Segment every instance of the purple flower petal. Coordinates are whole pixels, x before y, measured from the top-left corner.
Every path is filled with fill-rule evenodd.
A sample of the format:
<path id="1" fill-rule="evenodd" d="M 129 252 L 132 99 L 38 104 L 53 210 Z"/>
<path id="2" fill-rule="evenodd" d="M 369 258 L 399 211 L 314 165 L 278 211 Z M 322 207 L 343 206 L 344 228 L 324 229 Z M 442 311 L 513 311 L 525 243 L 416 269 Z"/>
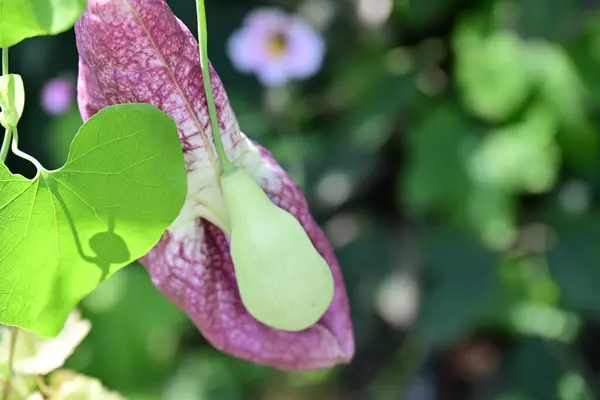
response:
<path id="1" fill-rule="evenodd" d="M 286 59 L 286 68 L 290 76 L 296 78 L 306 78 L 315 74 L 321 68 L 325 48 L 325 44 L 322 37 L 315 32 L 306 22 L 298 18 L 295 18 L 289 29 L 288 36 L 289 55 Z"/>
<path id="2" fill-rule="evenodd" d="M 287 24 L 289 21 L 289 17 L 287 13 L 277 8 L 266 7 L 264 8 L 259 8 L 254 10 L 245 17 L 244 24 L 249 27 L 267 30 L 280 30 L 285 29 Z"/>
<path id="3" fill-rule="evenodd" d="M 289 79 L 284 66 L 283 63 L 278 63 L 272 62 L 264 66 L 259 70 L 258 75 L 259 80 L 266 86 L 273 87 L 278 87 L 282 86 L 287 83 Z"/>
<path id="4" fill-rule="evenodd" d="M 325 44 L 323 38 L 303 19 L 297 16 L 287 14 L 278 9 L 266 8 L 252 11 L 245 19 L 242 27 L 231 35 L 228 45 L 228 53 L 235 68 L 242 72 L 251 72 L 256 74 L 261 82 L 267 86 L 281 86 L 291 79 L 302 79 L 307 78 L 315 74 L 321 66 L 325 50 Z"/>
<path id="5" fill-rule="evenodd" d="M 244 29 L 234 32 L 230 38 L 227 47 L 228 53 L 236 69 L 242 72 L 250 72 L 256 69 L 262 61 L 263 57 L 258 51 L 246 42 L 250 39 L 249 38 Z"/>
<path id="6" fill-rule="evenodd" d="M 57 115 L 65 113 L 72 106 L 75 96 L 75 85 L 70 79 L 64 78 L 54 78 L 45 83 L 42 89 L 41 100 L 42 107 L 48 114 Z"/>
<path id="7" fill-rule="evenodd" d="M 163 0 L 89 0 L 87 11 L 76 26 L 80 63 L 78 90 L 79 106 L 84 120 L 105 106 L 131 102 L 143 102 L 153 104 L 168 113 L 177 122 L 188 169 L 189 195 L 181 215 L 153 250 L 142 260 L 157 287 L 172 301 L 186 312 L 205 336 L 215 347 L 245 359 L 286 369 L 309 369 L 322 368 L 349 361 L 354 354 L 354 342 L 346 293 L 337 261 L 323 233 L 310 215 L 307 204 L 300 190 L 266 150 L 248 140 L 240 130 L 222 84 L 215 72 L 211 69 L 212 83 L 224 145 L 229 158 L 237 165 L 244 167 L 266 191 L 274 202 L 297 217 L 318 250 L 330 265 L 336 284 L 336 291 L 331 307 L 317 324 L 301 332 L 286 332 L 269 328 L 251 317 L 242 304 L 237 287 L 226 234 L 228 222 L 218 181 L 219 167 L 213 147 L 199 61 L 197 42 L 186 27 L 174 16 Z"/>

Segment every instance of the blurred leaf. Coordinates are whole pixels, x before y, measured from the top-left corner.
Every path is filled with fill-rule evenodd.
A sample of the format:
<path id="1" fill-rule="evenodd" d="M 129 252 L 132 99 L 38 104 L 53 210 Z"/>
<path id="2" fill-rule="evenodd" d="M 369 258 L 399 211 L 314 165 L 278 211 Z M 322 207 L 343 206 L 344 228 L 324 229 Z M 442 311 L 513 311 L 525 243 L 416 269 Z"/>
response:
<path id="1" fill-rule="evenodd" d="M 560 287 L 562 303 L 568 308 L 600 314 L 600 298 L 598 292 L 600 285 L 600 248 L 598 244 L 600 240 L 600 216 L 593 214 L 589 214 L 581 217 L 569 219 L 565 218 L 558 220 L 553 224 L 556 230 L 558 241 L 548 254 L 548 262 L 550 270 Z"/>
<path id="2" fill-rule="evenodd" d="M 540 86 L 540 93 L 546 101 L 553 106 L 553 110 L 559 114 L 561 118 L 571 125 L 576 124 L 586 116 L 586 99 L 587 95 L 585 85 L 578 74 L 572 61 L 564 50 L 557 45 L 546 42 L 534 42 L 529 45 L 529 56 L 532 62 L 533 72 Z"/>
<path id="3" fill-rule="evenodd" d="M 587 90 L 589 98 L 596 106 L 600 105 L 600 76 L 597 72 L 600 67 L 600 12 L 596 17 L 590 21 L 588 34 L 575 40 L 569 41 L 565 47 L 576 73 L 580 76 Z"/>
<path id="4" fill-rule="evenodd" d="M 516 223 L 516 198 L 513 196 L 495 188 L 484 185 L 473 185 L 465 200 L 464 218 L 468 223 L 470 228 L 476 231 L 479 235 L 481 240 L 489 249 L 498 251 L 507 249 L 513 242 L 517 234 Z"/>
<path id="5" fill-rule="evenodd" d="M 399 189 L 407 204 L 414 212 L 419 213 L 441 209 L 451 212 L 455 211 L 464 201 L 470 183 L 465 164 L 465 159 L 470 150 L 477 142 L 477 134 L 473 126 L 462 116 L 462 112 L 453 105 L 444 103 L 431 110 L 407 135 L 408 157 L 408 163 L 402 177 L 403 181 Z"/>
<path id="6" fill-rule="evenodd" d="M 125 393 L 142 389 L 150 393 L 159 387 L 166 374 L 174 365 L 182 331 L 189 323 L 185 314 L 170 303 L 153 285 L 145 269 L 137 263 L 117 273 L 114 277 L 100 285 L 98 289 L 85 299 L 82 308 L 94 327 L 87 338 L 69 361 L 69 367 L 98 378 L 107 386 Z"/>
<path id="7" fill-rule="evenodd" d="M 27 38 L 42 35 L 54 35 L 71 28 L 77 19 L 85 11 L 87 0 L 0 0 L 0 42 L 0 48 L 6 48 L 14 45 Z"/>
<path id="8" fill-rule="evenodd" d="M 357 102 L 348 109 L 338 125 L 335 131 L 351 137 L 358 147 L 379 149 L 379 146 L 373 146 L 372 141 L 381 145 L 387 137 L 391 131 L 391 123 L 399 116 L 407 118 L 406 112 L 418 99 L 419 93 L 414 83 L 414 78 L 412 74 L 398 75 L 392 75 L 385 71 L 373 71 L 369 74 L 375 77 L 361 95 Z"/>
<path id="9" fill-rule="evenodd" d="M 561 400 L 594 400 L 597 398 L 584 378 L 582 374 L 572 371 L 561 377 L 558 390 Z"/>
<path id="10" fill-rule="evenodd" d="M 575 166 L 587 167 L 593 165 L 598 155 L 598 138 L 588 115 L 589 111 L 589 94 L 584 82 L 579 75 L 572 60 L 563 48 L 547 42 L 537 42 L 530 45 L 530 55 L 534 73 L 538 82 L 541 101 L 548 105 L 549 110 L 561 125 L 558 138 L 570 163 Z"/>
<path id="11" fill-rule="evenodd" d="M 538 304 L 531 302 L 523 302 L 513 307 L 512 307 L 509 313 L 509 321 L 512 326 L 512 330 L 522 335 L 535 336 L 549 340 L 553 340 L 570 343 L 575 339 L 581 325 L 580 319 L 573 313 L 566 312 L 554 307 Z"/>
<path id="12" fill-rule="evenodd" d="M 374 311 L 373 304 L 380 284 L 386 277 L 397 261 L 393 249 L 397 245 L 391 232 L 380 225 L 373 225 L 359 230 L 354 240 L 336 251 L 345 280 L 349 297 L 353 324 L 356 336 L 366 338 L 375 336 L 378 332 L 377 322 L 379 318 Z M 365 265 L 370 265 L 366 270 Z"/>
<path id="13" fill-rule="evenodd" d="M 470 19 L 464 19 L 459 25 L 453 36 L 453 46 L 456 56 L 456 80 L 460 88 L 466 107 L 477 116 L 495 122 L 503 121 L 521 108 L 531 92 L 532 86 L 531 75 L 527 61 L 527 47 L 515 33 L 501 30 L 489 35 L 484 35 L 478 20 Z"/>
<path id="14" fill-rule="evenodd" d="M 500 293 L 501 298 L 498 302 L 498 312 L 503 313 L 515 306 L 518 303 L 528 298 L 528 272 L 532 267 L 528 258 L 522 257 L 517 258 L 507 258 L 500 261 L 498 268 L 499 277 L 502 289 Z"/>
<path id="15" fill-rule="evenodd" d="M 579 13 L 586 12 L 581 10 L 581 0 L 524 0 L 520 2 L 519 25 L 524 35 L 529 36 L 541 37 L 558 40 L 568 35 L 575 35 L 580 26 L 578 19 L 582 17 Z"/>
<path id="16" fill-rule="evenodd" d="M 476 327 L 493 307 L 493 302 L 500 287 L 496 266 L 496 257 L 462 233 L 446 229 L 440 229 L 426 233 L 423 246 L 424 264 L 432 282 L 430 286 L 425 288 L 416 335 L 426 346 L 435 346 L 446 345 L 459 339 L 461 335 Z"/>
<path id="17" fill-rule="evenodd" d="M 523 394 L 529 398 L 535 399 L 554 400 L 559 400 L 558 393 L 558 385 L 562 376 L 568 372 L 568 368 L 561 363 L 561 361 L 554 352 L 555 347 L 560 345 L 538 339 L 521 339 L 518 343 L 513 355 L 509 361 L 509 388 Z"/>
<path id="18" fill-rule="evenodd" d="M 332 63 L 335 67 L 336 73 L 327 91 L 327 96 L 334 105 L 349 103 L 356 103 L 360 101 L 363 94 L 372 91 L 373 82 L 380 82 L 388 78 L 389 73 L 386 69 L 385 61 L 387 49 L 381 46 L 366 46 L 361 48 L 356 48 L 354 52 L 347 54 L 345 59 L 340 59 L 332 60 Z M 408 53 L 403 53 L 402 57 L 396 62 L 396 67 L 404 67 L 403 69 L 408 72 L 412 64 Z"/>
<path id="19" fill-rule="evenodd" d="M 388 49 L 372 46 L 367 49 L 361 49 L 347 59 L 345 59 L 327 94 L 327 103 L 337 108 L 344 108 L 344 113 L 335 125 L 334 129 L 348 145 L 368 151 L 378 150 L 392 132 L 396 120 L 410 116 L 409 110 L 417 104 L 422 98 L 415 84 L 413 58 L 411 52 L 402 48 Z"/>
<path id="20" fill-rule="evenodd" d="M 432 24 L 443 17 L 447 16 L 448 10 L 457 2 L 454 0 L 395 0 L 398 6 L 406 8 L 411 25 L 416 26 L 428 26 Z"/>
<path id="21" fill-rule="evenodd" d="M 306 169 L 306 177 L 311 179 L 307 181 L 305 192 L 308 197 L 315 200 L 315 210 L 319 207 L 323 209 L 329 209 L 341 206 L 355 196 L 363 194 L 359 189 L 361 185 L 371 185 L 374 175 L 378 173 L 377 164 L 379 160 L 377 154 L 367 149 L 348 145 L 342 140 L 332 140 L 313 147 L 309 155 L 309 164 Z M 288 147 L 289 151 L 302 151 L 300 145 L 294 148 Z"/>
<path id="22" fill-rule="evenodd" d="M 557 122 L 552 111 L 543 105 L 536 105 L 528 110 L 522 121 L 493 130 L 487 135 L 473 155 L 470 164 L 470 173 L 480 185 L 486 185 L 501 191 L 509 192 L 518 192 L 539 193 L 549 190 L 554 184 L 559 165 L 559 149 L 554 140 L 557 129 Z"/>
<path id="23" fill-rule="evenodd" d="M 167 385 L 164 395 L 165 399 L 190 400 L 241 400 L 252 398 L 251 393 L 275 372 L 272 369 L 265 367 L 247 363 L 236 359 L 212 349 L 207 349 L 199 354 L 190 356 L 182 362 L 176 372 Z"/>
<path id="24" fill-rule="evenodd" d="M 44 141 L 44 147 L 48 149 L 50 162 L 49 168 L 55 169 L 61 167 L 66 162 L 70 145 L 74 135 L 82 124 L 82 119 L 78 110 L 74 108 L 67 113 L 57 117 L 51 118 L 50 122 L 47 126 L 47 131 L 43 137 Z"/>
<path id="25" fill-rule="evenodd" d="M 510 312 L 514 307 L 524 303 L 533 303 L 545 306 L 555 307 L 558 303 L 560 293 L 557 285 L 548 272 L 544 257 L 540 255 L 535 255 L 528 254 L 515 258 L 507 258 L 502 261 L 500 268 L 500 273 L 503 289 L 503 298 L 502 309 L 498 312 Z"/>
<path id="26" fill-rule="evenodd" d="M 509 388 L 534 399 L 555 400 L 590 400 L 595 398 L 583 376 L 576 356 L 571 348 L 561 343 L 536 339 L 521 339 L 518 344 L 514 354 L 509 363 Z"/>

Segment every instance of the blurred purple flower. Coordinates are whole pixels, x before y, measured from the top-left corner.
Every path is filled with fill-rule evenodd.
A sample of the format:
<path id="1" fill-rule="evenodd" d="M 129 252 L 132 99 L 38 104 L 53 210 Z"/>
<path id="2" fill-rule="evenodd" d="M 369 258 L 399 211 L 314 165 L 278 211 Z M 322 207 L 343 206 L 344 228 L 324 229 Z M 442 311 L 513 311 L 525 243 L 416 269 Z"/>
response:
<path id="1" fill-rule="evenodd" d="M 43 87 L 41 95 L 41 103 L 43 108 L 48 114 L 55 115 L 59 115 L 65 113 L 73 104 L 75 97 L 75 86 L 73 81 L 67 78 L 61 77 L 50 79 Z"/>
<path id="2" fill-rule="evenodd" d="M 263 84 L 267 86 L 280 86 L 292 79 L 303 79 L 314 75 L 319 69 L 322 63 L 325 50 L 325 44 L 323 39 L 315 29 L 299 16 L 288 14 L 278 9 L 272 8 L 261 8 L 249 13 L 244 21 L 243 27 L 233 33 L 228 42 L 228 53 L 236 69 L 242 72 L 255 73 Z"/>

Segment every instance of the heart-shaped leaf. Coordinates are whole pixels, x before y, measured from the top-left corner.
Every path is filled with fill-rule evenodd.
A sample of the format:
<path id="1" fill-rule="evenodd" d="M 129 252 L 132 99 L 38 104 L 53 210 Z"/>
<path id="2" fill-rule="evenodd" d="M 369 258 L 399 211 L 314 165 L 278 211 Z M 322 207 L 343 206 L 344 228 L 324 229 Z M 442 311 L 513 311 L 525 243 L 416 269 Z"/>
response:
<path id="1" fill-rule="evenodd" d="M 0 107 L 2 110 L 0 113 L 0 124 L 6 128 L 10 127 L 15 128 L 24 110 L 25 96 L 23 80 L 21 76 L 16 74 L 9 74 L 7 75 L 0 76 Z"/>
<path id="2" fill-rule="evenodd" d="M 27 38 L 44 35 L 54 35 L 65 31 L 72 27 L 76 21 L 86 8 L 87 0 L 0 0 L 0 47 L 10 47 Z"/>
<path id="3" fill-rule="evenodd" d="M 157 242 L 179 213 L 184 203 L 187 191 L 186 169 L 175 123 L 164 113 L 153 106 L 145 104 L 128 104 L 108 107 L 102 110 L 83 125 L 73 141 L 66 164 L 57 171 L 40 171 L 33 181 L 12 173 L 0 163 L 0 323 L 19 326 L 33 331 L 42 336 L 54 336 L 60 331 L 71 309 L 102 281 L 121 268 L 146 254 Z"/>

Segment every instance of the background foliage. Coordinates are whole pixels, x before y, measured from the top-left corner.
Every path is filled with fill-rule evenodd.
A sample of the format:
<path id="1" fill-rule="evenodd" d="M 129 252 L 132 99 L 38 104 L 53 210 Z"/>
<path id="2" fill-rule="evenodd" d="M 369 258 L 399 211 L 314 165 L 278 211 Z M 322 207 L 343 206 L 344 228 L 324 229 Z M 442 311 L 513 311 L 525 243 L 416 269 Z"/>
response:
<path id="1" fill-rule="evenodd" d="M 600 397 L 600 297 L 600 203 L 600 143 L 600 9 L 594 0 L 303 0 L 222 0 L 208 2 L 211 58 L 225 85 L 245 133 L 269 147 L 305 190 L 317 218 L 332 241 L 342 265 L 350 295 L 357 345 L 355 361 L 334 370 L 306 373 L 283 373 L 239 361 L 212 349 L 183 314 L 161 297 L 142 268 L 135 265 L 117 274 L 84 301 L 82 310 L 94 329 L 69 361 L 69 367 L 93 376 L 132 399 L 375 399 L 591 399 Z M 280 89 L 263 89 L 254 77 L 235 72 L 225 52 L 225 42 L 249 10 L 270 4 L 305 15 L 325 35 L 328 49 L 324 66 L 315 78 Z M 73 31 L 58 36 L 30 39 L 11 49 L 11 70 L 24 76 L 28 101 L 20 127 L 22 147 L 48 167 L 59 167 L 64 162 L 71 137 L 81 123 L 76 107 L 60 117 L 46 115 L 38 101 L 43 83 L 56 76 L 76 77 L 77 56 Z M 174 11 L 189 27 L 195 26 L 194 1 L 169 0 Z M 8 166 L 31 176 L 30 166 L 9 157 Z"/>

